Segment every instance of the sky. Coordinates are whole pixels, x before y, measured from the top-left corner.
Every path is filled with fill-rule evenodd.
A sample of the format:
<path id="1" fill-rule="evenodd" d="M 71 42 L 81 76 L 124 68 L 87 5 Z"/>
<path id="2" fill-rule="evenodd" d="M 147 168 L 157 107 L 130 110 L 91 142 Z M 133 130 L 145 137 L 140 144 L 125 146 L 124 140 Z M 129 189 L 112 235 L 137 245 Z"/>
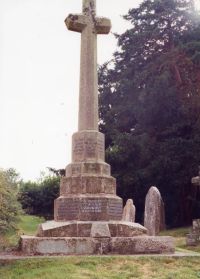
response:
<path id="1" fill-rule="evenodd" d="M 77 131 L 78 119 L 79 70 L 80 66 L 80 34 L 68 31 L 64 23 L 65 19 L 69 13 L 81 13 L 82 0 L 0 0 L 0 168 L 15 168 L 24 180 L 36 180 L 47 167 L 63 168 L 71 162 L 71 138 L 73 133 Z M 111 18 L 113 33 L 122 33 L 131 25 L 120 17 L 128 12 L 129 8 L 137 7 L 142 0 L 97 0 L 97 15 Z M 102 64 L 112 58 L 112 54 L 116 49 L 117 43 L 112 33 L 109 35 L 98 35 L 98 63 Z M 200 0 L 196 0 L 198 4 L 200 8 Z"/>

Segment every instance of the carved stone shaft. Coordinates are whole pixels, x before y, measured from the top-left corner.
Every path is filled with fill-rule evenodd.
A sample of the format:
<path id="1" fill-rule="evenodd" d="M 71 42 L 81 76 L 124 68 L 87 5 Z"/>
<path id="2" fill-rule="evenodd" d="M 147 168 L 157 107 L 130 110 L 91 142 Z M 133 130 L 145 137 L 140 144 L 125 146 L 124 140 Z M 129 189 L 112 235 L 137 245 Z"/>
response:
<path id="1" fill-rule="evenodd" d="M 97 64 L 97 34 L 108 34 L 111 28 L 111 23 L 109 19 L 105 18 L 96 17 L 96 0 L 84 0 L 83 3 L 82 14 L 69 15 L 65 21 L 68 29 L 72 31 L 79 32 L 81 33 L 81 55 L 80 78 L 80 83 L 79 106 L 79 131 L 86 130 L 98 130 L 98 87 Z"/>
<path id="2" fill-rule="evenodd" d="M 103 134 L 98 131 L 98 91 L 97 68 L 97 34 L 108 34 L 111 27 L 111 23 L 109 19 L 96 16 L 96 0 L 83 0 L 82 14 L 70 14 L 65 21 L 66 25 L 69 30 L 81 33 L 81 51 L 80 74 L 79 111 L 79 131 L 72 136 L 72 163 L 66 167 L 66 176 L 61 180 L 60 193 L 60 197 L 55 200 L 54 211 L 54 220 L 59 221 L 79 220 L 86 221 L 96 221 L 121 220 L 122 216 L 122 199 L 116 196 L 116 180 L 110 174 L 110 166 L 105 163 L 105 138 Z"/>

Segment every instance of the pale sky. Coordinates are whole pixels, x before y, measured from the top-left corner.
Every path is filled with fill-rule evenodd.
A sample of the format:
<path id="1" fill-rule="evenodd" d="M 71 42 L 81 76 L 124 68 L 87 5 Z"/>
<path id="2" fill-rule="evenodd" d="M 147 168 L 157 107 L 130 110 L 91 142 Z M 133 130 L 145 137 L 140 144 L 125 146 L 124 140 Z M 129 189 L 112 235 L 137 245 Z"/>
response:
<path id="1" fill-rule="evenodd" d="M 25 180 L 39 178 L 41 171 L 45 171 L 46 167 L 63 168 L 71 162 L 71 135 L 77 131 L 78 100 L 79 86 L 80 34 L 68 31 L 65 26 L 64 20 L 69 13 L 80 13 L 82 0 L 0 0 L 0 168 L 15 168 Z M 109 17 L 113 24 L 112 32 L 123 33 L 130 25 L 120 17 L 128 12 L 129 8 L 137 7 L 141 0 L 97 0 L 97 15 Z M 111 59 L 113 53 L 116 49 L 116 41 L 111 33 L 110 35 L 98 37 L 98 63 L 100 64 Z M 200 5 L 200 0 L 196 0 Z"/>

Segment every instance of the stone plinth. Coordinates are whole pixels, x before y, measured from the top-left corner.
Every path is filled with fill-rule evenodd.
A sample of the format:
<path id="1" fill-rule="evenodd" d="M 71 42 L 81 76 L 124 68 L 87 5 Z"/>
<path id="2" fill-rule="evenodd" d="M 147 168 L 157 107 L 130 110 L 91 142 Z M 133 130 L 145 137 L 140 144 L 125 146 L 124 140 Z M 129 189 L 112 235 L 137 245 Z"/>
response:
<path id="1" fill-rule="evenodd" d="M 54 221 L 70 221 L 74 220 L 85 221 L 99 221 L 120 220 L 122 219 L 123 205 L 122 199 L 116 196 L 116 179 L 111 176 L 110 166 L 105 163 L 105 139 L 103 134 L 97 131 L 91 130 L 83 130 L 85 131 L 80 131 L 74 134 L 72 140 L 72 163 L 66 167 L 66 175 L 61 179 L 60 190 L 60 197 L 54 201 Z"/>
<path id="2" fill-rule="evenodd" d="M 119 221 L 101 222 L 90 222 L 92 221 L 84 222 L 79 221 L 65 222 L 61 222 L 49 221 L 39 226 L 38 232 L 36 237 L 24 236 L 21 237 L 21 248 L 25 254 L 37 254 L 44 255 L 48 254 L 79 255 L 108 254 L 119 254 L 123 255 L 130 254 L 170 253 L 174 253 L 174 240 L 170 237 L 151 237 L 146 235 L 147 231 L 144 227 L 136 223 Z"/>
<path id="3" fill-rule="evenodd" d="M 170 237 L 155 237 L 147 236 L 125 237 L 121 237 L 111 238 L 107 237 L 103 238 L 93 238 L 89 237 L 87 238 L 79 237 L 81 238 L 65 237 L 49 237 L 43 238 L 39 237 L 21 236 L 21 248 L 25 254 L 44 255 L 89 255 L 118 254 L 122 255 L 141 254 L 170 254 L 174 253 L 174 240 Z"/>
<path id="4" fill-rule="evenodd" d="M 39 226 L 37 234 L 38 237 L 94 237 L 94 231 L 100 234 L 99 237 L 130 237 L 142 235 L 146 235 L 147 231 L 144 227 L 139 224 L 130 222 L 119 221 L 99 222 L 88 221 L 84 222 L 80 221 L 62 222 L 49 221 Z M 101 231 L 105 232 L 105 226 L 107 226 L 109 234 L 106 231 L 106 234 L 100 233 Z"/>
<path id="5" fill-rule="evenodd" d="M 83 130 L 73 134 L 72 139 L 72 161 L 73 163 L 80 162 L 104 162 L 105 160 L 105 135 L 97 131 L 87 130 Z"/>
<path id="6" fill-rule="evenodd" d="M 55 202 L 54 209 L 54 221 L 68 221 L 72 220 L 89 221 L 97 221 L 122 220 L 122 199 L 114 195 L 98 195 L 70 195 L 66 197 L 61 195 Z"/>
<path id="7" fill-rule="evenodd" d="M 66 168 L 66 177 L 76 177 L 81 175 L 82 173 L 83 177 L 85 175 L 93 175 L 106 176 L 110 176 L 111 172 L 111 170 L 110 165 L 109 165 L 104 162 L 77 162 L 79 163 L 75 163 L 69 164 Z"/>

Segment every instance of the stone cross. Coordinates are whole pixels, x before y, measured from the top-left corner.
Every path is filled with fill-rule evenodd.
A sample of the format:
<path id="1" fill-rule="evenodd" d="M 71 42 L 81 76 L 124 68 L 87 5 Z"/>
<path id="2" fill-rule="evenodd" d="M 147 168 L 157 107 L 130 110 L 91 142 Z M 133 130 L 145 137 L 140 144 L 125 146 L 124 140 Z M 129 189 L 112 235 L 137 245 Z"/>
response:
<path id="1" fill-rule="evenodd" d="M 80 78 L 79 107 L 79 131 L 86 130 L 98 130 L 98 87 L 97 64 L 97 34 L 109 34 L 111 27 L 111 23 L 109 19 L 96 16 L 96 0 L 83 0 L 82 14 L 71 14 L 67 17 L 65 21 L 66 25 L 69 30 L 81 33 L 81 55 Z"/>
<path id="2" fill-rule="evenodd" d="M 200 166 L 199 168 L 199 176 L 193 177 L 191 182 L 192 182 L 193 185 L 200 186 Z"/>

